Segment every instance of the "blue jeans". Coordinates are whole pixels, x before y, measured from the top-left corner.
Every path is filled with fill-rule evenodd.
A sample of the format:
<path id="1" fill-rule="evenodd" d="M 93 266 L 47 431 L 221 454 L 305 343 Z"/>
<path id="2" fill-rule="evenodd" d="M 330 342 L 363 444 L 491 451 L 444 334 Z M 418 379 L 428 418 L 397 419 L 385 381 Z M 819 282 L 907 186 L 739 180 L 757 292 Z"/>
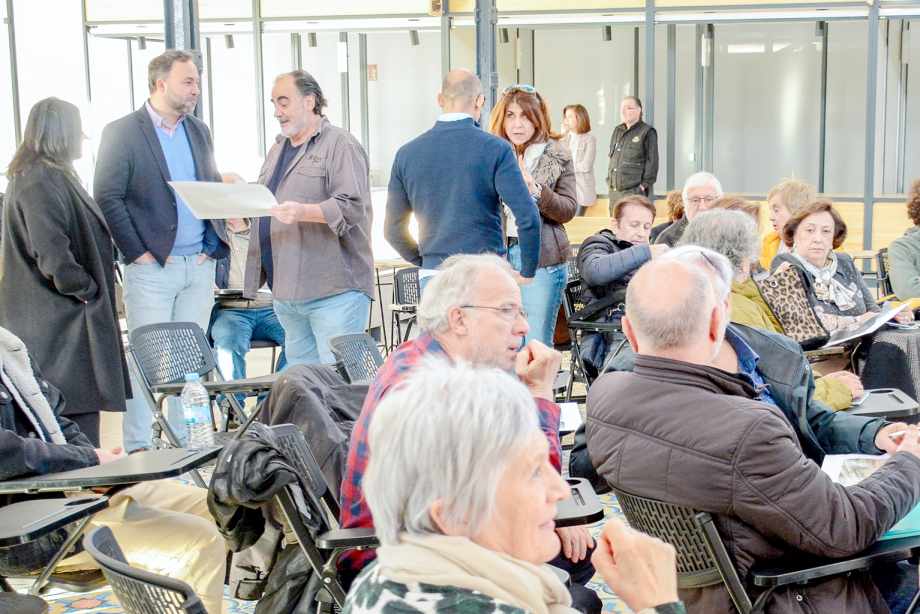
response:
<path id="1" fill-rule="evenodd" d="M 217 308 L 213 315 L 210 332 L 219 369 L 225 379 L 241 379 L 246 377 L 246 355 L 250 349 L 252 341 L 270 341 L 282 348 L 278 363 L 279 372 L 285 365 L 284 342 L 284 330 L 271 306 L 253 309 L 237 308 Z"/>
<path id="2" fill-rule="evenodd" d="M 215 260 L 209 259 L 197 265 L 198 255 L 186 256 L 170 256 L 164 267 L 157 263 L 143 264 L 127 264 L 124 269 L 124 299 L 128 330 L 133 331 L 142 326 L 159 323 L 184 321 L 197 323 L 203 331 L 207 330 L 214 298 L 213 291 L 215 271 Z M 125 450 L 129 452 L 138 449 L 151 447 L 153 411 L 142 392 L 143 384 L 137 380 L 132 368 L 132 380 L 133 398 L 128 400 L 123 423 L 123 439 Z M 181 443 L 184 439 L 184 422 L 180 404 L 177 398 L 171 398 L 166 405 L 167 417 Z"/>
<path id="3" fill-rule="evenodd" d="M 299 364 L 334 363 L 335 359 L 329 346 L 329 339 L 341 335 L 364 332 L 367 325 L 371 301 L 368 296 L 356 290 L 353 290 L 327 297 L 304 301 L 274 301 L 274 310 L 285 332 L 285 349 L 288 365 Z"/>
<path id="4" fill-rule="evenodd" d="M 557 315 L 562 302 L 562 298 L 567 276 L 566 263 L 537 268 L 534 279 L 529 283 L 521 286 L 522 303 L 527 313 L 527 318 L 529 330 L 524 343 L 535 338 L 550 347 L 553 347 L 553 338 Z M 509 249 L 508 258 L 512 266 L 516 271 L 520 271 L 521 267 L 520 247 L 516 245 Z"/>

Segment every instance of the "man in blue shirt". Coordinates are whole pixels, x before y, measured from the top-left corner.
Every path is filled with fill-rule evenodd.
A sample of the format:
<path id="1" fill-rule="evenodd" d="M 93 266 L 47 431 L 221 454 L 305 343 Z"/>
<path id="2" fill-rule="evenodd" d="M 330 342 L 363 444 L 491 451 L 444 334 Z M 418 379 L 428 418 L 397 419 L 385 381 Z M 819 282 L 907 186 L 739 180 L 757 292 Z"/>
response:
<path id="1" fill-rule="evenodd" d="M 168 180 L 220 181 L 213 155 L 210 133 L 205 124 L 191 115 L 199 98 L 199 57 L 187 51 L 172 49 L 151 60 L 148 69 L 150 97 L 140 109 L 107 125 L 102 135 L 94 184 L 95 197 L 106 218 L 124 264 L 124 297 L 128 328 L 132 331 L 144 325 L 177 321 L 192 321 L 207 329 L 213 302 L 215 259 L 226 254 L 226 246 L 219 237 L 213 221 L 198 219 L 168 185 Z M 123 425 L 124 445 L 129 452 L 151 447 L 152 412 L 134 383 L 135 397 L 129 401 Z M 170 420 L 178 427 L 182 425 L 178 403 L 170 403 Z"/>
<path id="2" fill-rule="evenodd" d="M 449 256 L 460 253 L 506 253 L 501 204 L 506 203 L 514 215 L 518 230 L 522 262 L 521 277 L 534 277 L 539 258 L 541 225 L 538 209 L 523 180 L 515 154 L 508 142 L 482 130 L 478 123 L 484 101 L 480 80 L 471 72 L 462 68 L 447 73 L 437 102 L 443 111 L 434 127 L 400 148 L 394 160 L 389 183 L 384 230 L 386 239 L 406 261 L 422 268 L 420 277 L 427 278 Z M 408 232 L 410 216 L 414 213 L 418 222 L 419 238 L 418 243 Z"/>

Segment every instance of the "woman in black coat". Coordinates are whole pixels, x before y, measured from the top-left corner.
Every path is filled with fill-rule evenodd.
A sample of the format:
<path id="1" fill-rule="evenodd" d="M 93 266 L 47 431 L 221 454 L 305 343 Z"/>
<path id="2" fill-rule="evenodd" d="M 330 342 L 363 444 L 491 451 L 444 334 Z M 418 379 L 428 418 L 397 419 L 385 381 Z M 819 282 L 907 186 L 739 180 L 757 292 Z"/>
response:
<path id="1" fill-rule="evenodd" d="M 72 164 L 80 155 L 83 137 L 79 111 L 73 104 L 50 97 L 32 107 L 22 142 L 7 170 L 9 184 L 3 209 L 0 249 L 0 324 L 22 338 L 45 377 L 63 392 L 66 404 L 63 414 L 77 423 L 95 445 L 99 446 L 99 411 L 123 411 L 130 388 L 115 306 L 113 245 L 110 233 L 100 209 L 81 185 Z"/>

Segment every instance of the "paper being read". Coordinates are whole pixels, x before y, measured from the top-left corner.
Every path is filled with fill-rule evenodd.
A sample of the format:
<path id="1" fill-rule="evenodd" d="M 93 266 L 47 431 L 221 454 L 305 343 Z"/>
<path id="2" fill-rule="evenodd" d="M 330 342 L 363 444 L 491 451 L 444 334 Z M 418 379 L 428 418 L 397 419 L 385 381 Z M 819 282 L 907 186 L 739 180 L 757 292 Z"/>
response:
<path id="1" fill-rule="evenodd" d="M 278 203 L 269 189 L 260 184 L 187 181 L 170 181 L 169 184 L 182 199 L 198 219 L 216 219 L 260 217 L 270 215 L 269 210 Z"/>

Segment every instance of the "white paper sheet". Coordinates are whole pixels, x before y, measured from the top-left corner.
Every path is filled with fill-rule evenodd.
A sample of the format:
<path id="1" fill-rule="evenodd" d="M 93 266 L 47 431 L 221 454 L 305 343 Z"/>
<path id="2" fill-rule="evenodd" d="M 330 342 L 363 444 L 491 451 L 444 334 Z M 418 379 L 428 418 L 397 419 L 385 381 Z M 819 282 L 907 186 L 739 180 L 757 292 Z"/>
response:
<path id="1" fill-rule="evenodd" d="M 822 469 L 832 480 L 845 486 L 851 486 L 860 482 L 884 464 L 888 460 L 889 455 L 842 454 L 840 455 L 826 455 L 822 464 Z"/>
<path id="2" fill-rule="evenodd" d="M 829 341 L 822 347 L 826 348 L 842 344 L 848 341 L 874 332 L 880 328 L 887 322 L 892 319 L 901 311 L 907 308 L 909 304 L 905 303 L 901 305 L 882 310 L 881 312 L 854 328 L 850 328 L 837 331 L 831 335 Z"/>
<path id="3" fill-rule="evenodd" d="M 216 219 L 261 217 L 270 215 L 269 210 L 278 203 L 269 189 L 260 184 L 204 182 L 194 181 L 170 181 L 169 184 L 177 193 L 199 219 Z"/>
<path id="4" fill-rule="evenodd" d="M 561 412 L 559 429 L 560 433 L 568 433 L 576 431 L 581 425 L 583 421 L 580 410 L 577 403 L 573 402 L 560 403 L 560 408 Z"/>

